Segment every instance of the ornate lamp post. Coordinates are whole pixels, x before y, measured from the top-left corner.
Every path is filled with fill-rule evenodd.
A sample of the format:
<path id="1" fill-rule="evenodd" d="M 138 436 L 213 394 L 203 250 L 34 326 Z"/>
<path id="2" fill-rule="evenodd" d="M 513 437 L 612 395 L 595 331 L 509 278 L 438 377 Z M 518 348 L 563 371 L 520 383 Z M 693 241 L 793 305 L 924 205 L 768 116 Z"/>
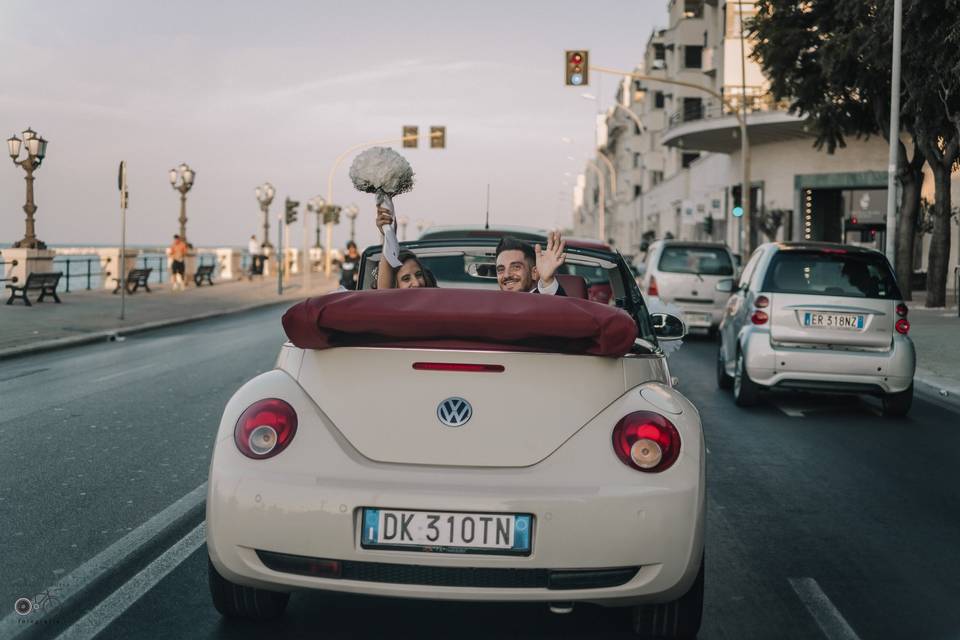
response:
<path id="1" fill-rule="evenodd" d="M 418 237 L 421 235 L 426 225 L 426 221 L 422 219 L 421 219 L 417 221 L 416 225 L 418 232 Z"/>
<path id="2" fill-rule="evenodd" d="M 321 244 L 320 238 L 321 232 L 321 215 L 323 214 L 326 204 L 325 200 L 320 196 L 316 196 L 307 201 L 307 210 L 316 214 L 317 218 L 316 227 L 316 232 L 314 249 L 321 249 Z"/>
<path id="3" fill-rule="evenodd" d="M 355 204 L 350 204 L 346 209 L 346 215 L 350 221 L 350 241 L 353 242 L 355 241 L 355 221 L 357 217 L 359 212 L 359 207 Z"/>
<path id="4" fill-rule="evenodd" d="M 409 220 L 406 216 L 400 216 L 397 220 L 400 230 L 400 241 L 406 241 L 406 230 Z"/>
<path id="5" fill-rule="evenodd" d="M 180 236 L 183 241 L 187 243 L 186 228 L 186 195 L 193 186 L 195 178 L 195 171 L 190 168 L 186 163 L 181 163 L 178 167 L 170 170 L 169 175 L 170 182 L 175 191 L 179 191 L 181 195 L 181 202 L 179 222 L 180 224 Z"/>
<path id="6" fill-rule="evenodd" d="M 34 200 L 33 184 L 34 180 L 33 173 L 41 165 L 46 153 L 47 141 L 29 128 L 22 132 L 23 140 L 19 139 L 15 135 L 7 140 L 9 154 L 15 165 L 23 168 L 26 173 L 26 203 L 23 208 L 27 215 L 25 235 L 23 239 L 15 243 L 12 247 L 27 249 L 45 249 L 46 245 L 36 237 L 35 230 L 34 215 L 37 209 Z M 27 154 L 21 161 L 19 158 L 22 145 L 26 147 Z"/>
<path id="7" fill-rule="evenodd" d="M 275 189 L 270 182 L 265 182 L 264 184 L 255 188 L 255 193 L 263 215 L 263 240 L 261 244 L 265 251 L 268 256 L 273 247 L 269 239 L 269 207 L 275 195 Z"/>

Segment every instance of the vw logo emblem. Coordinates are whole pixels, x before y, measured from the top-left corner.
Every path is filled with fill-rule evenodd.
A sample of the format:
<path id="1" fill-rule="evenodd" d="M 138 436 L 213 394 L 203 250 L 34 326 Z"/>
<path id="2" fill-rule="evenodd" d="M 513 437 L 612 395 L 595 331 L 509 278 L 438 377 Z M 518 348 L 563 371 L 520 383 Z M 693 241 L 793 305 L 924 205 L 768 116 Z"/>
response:
<path id="1" fill-rule="evenodd" d="M 469 402 L 462 398 L 458 397 L 451 397 L 443 401 L 438 405 L 437 412 L 437 416 L 441 423 L 450 427 L 458 427 L 462 426 L 468 422 L 472 416 L 472 407 Z"/>

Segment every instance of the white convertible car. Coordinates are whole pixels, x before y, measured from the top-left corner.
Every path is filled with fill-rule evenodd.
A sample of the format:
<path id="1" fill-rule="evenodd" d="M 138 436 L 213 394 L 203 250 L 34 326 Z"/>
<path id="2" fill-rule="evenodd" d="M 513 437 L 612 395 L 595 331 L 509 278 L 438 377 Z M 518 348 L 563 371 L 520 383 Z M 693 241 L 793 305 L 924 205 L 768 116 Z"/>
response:
<path id="1" fill-rule="evenodd" d="M 633 630 L 642 637 L 694 638 L 700 626 L 704 584 L 705 457 L 701 424 L 696 408 L 672 387 L 667 362 L 657 341 L 682 337 L 683 323 L 669 315 L 648 313 L 628 266 L 617 253 L 583 248 L 568 250 L 567 263 L 608 269 L 616 306 L 582 300 L 587 288 L 577 276 L 560 276 L 568 297 L 498 292 L 491 274 L 496 238 L 406 243 L 433 272 L 441 288 L 338 292 L 300 302 L 283 316 L 287 338 L 274 369 L 249 381 L 229 401 L 222 417 L 210 466 L 207 520 L 210 588 L 215 606 L 224 616 L 268 619 L 281 615 L 293 590 L 321 590 L 419 599 L 541 602 L 562 613 L 577 603 L 633 608 Z M 378 247 L 365 251 L 360 273 L 362 289 L 371 286 L 370 268 L 379 257 Z"/>

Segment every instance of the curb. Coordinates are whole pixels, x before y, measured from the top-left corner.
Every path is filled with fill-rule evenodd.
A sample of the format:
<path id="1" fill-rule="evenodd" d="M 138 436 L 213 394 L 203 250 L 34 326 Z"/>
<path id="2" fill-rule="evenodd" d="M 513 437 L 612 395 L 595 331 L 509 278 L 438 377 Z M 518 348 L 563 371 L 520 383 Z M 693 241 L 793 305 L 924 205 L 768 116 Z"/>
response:
<path id="1" fill-rule="evenodd" d="M 953 410 L 960 410 L 960 384 L 956 381 L 934 375 L 924 370 L 918 370 L 914 377 L 914 388 L 918 395 L 928 401 Z"/>
<path id="2" fill-rule="evenodd" d="M 191 316 L 169 319 L 120 328 L 101 330 L 81 336 L 74 336 L 49 340 L 27 345 L 0 350 L 0 360 L 39 353 L 112 340 L 118 336 L 130 335 L 168 327 L 183 324 L 284 304 L 294 305 L 300 299 L 291 299 L 258 303 L 228 310 L 220 310 Z"/>

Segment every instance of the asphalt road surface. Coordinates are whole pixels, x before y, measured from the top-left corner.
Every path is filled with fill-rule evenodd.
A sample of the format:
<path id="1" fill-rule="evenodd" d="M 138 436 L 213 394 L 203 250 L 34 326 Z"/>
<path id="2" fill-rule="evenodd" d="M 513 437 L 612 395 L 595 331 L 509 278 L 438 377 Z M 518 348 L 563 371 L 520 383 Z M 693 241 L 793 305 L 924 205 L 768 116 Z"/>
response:
<path id="1" fill-rule="evenodd" d="M 95 575 L 90 558 L 121 545 L 150 519 L 205 483 L 211 441 L 224 403 L 241 383 L 272 365 L 282 338 L 278 308 L 131 337 L 124 342 L 89 346 L 0 363 L 0 442 L 0 538 L 3 552 L 0 558 L 0 636 L 134 638 L 627 638 L 624 612 L 580 605 L 569 615 L 551 614 L 544 605 L 437 603 L 295 593 L 284 618 L 268 625 L 224 622 L 209 602 L 201 508 L 185 511 L 177 528 L 128 553 L 127 562 L 73 604 L 53 606 L 24 620 L 11 616 L 16 597 L 34 596 L 67 575 Z M 907 420 L 883 419 L 874 399 L 781 394 L 748 411 L 735 407 L 729 393 L 717 390 L 714 378 L 715 345 L 693 337 L 670 360 L 680 388 L 701 410 L 708 451 L 708 498 L 706 599 L 701 638 L 960 639 L 960 416 L 939 403 L 918 399 Z"/>

